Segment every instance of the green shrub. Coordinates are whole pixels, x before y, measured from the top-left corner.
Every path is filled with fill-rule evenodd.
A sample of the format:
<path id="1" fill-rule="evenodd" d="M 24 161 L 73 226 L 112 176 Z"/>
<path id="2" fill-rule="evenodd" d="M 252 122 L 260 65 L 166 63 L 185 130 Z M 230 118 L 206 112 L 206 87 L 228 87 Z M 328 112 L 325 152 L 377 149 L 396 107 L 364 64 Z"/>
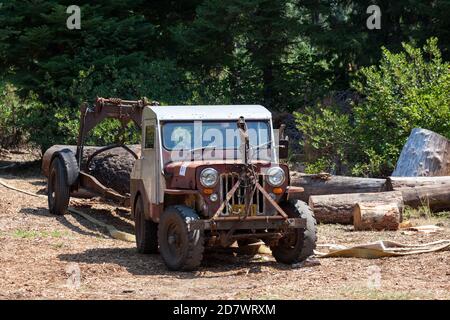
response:
<path id="1" fill-rule="evenodd" d="M 349 157 L 352 153 L 352 149 L 354 144 L 353 131 L 348 115 L 341 114 L 337 111 L 319 106 L 318 111 L 311 108 L 307 108 L 304 113 L 294 112 L 299 130 L 303 133 L 303 139 L 302 143 L 306 162 L 308 163 L 307 169 L 311 174 L 314 171 L 328 171 L 337 174 L 341 174 L 345 169 L 349 161 Z"/>
<path id="2" fill-rule="evenodd" d="M 0 147 L 5 148 L 12 148 L 16 147 L 23 142 L 24 139 L 23 132 L 18 125 L 18 116 L 17 114 L 20 103 L 20 100 L 16 93 L 16 88 L 10 84 L 0 85 Z"/>
<path id="3" fill-rule="evenodd" d="M 354 108 L 355 125 L 356 133 L 360 143 L 364 148 L 373 150 L 371 154 L 366 154 L 364 158 L 369 162 L 373 156 L 381 157 L 382 163 L 374 174 L 387 175 L 394 169 L 398 156 L 412 129 L 417 127 L 429 129 L 450 138 L 450 63 L 442 61 L 441 54 L 437 46 L 437 39 L 433 38 L 428 40 L 423 49 L 416 48 L 408 44 L 403 44 L 404 52 L 398 53 L 392 53 L 383 47 L 383 56 L 378 67 L 374 66 L 363 68 L 359 73 L 358 77 L 353 83 L 353 87 L 360 93 L 365 96 L 365 101 Z"/>
<path id="4" fill-rule="evenodd" d="M 299 130 L 303 132 L 306 159 L 310 167 L 317 170 L 326 167 L 332 172 L 338 173 L 343 172 L 343 164 L 349 164 L 348 174 L 368 176 L 385 176 L 390 174 L 394 168 L 400 152 L 412 129 L 416 127 L 425 128 L 450 137 L 450 63 L 442 61 L 441 54 L 437 46 L 437 39 L 433 38 L 428 40 L 423 49 L 416 48 L 409 44 L 403 44 L 404 52 L 393 53 L 383 48 L 383 56 L 378 66 L 372 66 L 361 69 L 352 84 L 353 88 L 365 98 L 362 102 L 353 106 L 350 114 L 344 114 L 318 106 L 319 111 L 308 107 L 304 114 L 296 114 Z"/>

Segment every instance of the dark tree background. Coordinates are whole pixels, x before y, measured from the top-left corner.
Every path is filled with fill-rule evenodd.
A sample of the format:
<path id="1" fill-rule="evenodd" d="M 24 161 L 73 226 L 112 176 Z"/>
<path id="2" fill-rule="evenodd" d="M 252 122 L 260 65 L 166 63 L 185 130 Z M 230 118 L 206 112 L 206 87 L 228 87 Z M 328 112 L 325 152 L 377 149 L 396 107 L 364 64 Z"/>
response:
<path id="1" fill-rule="evenodd" d="M 22 99 L 14 111 L 22 122 L 14 120 L 12 124 L 31 131 L 31 140 L 44 148 L 56 142 L 72 142 L 76 131 L 79 104 L 86 100 L 92 101 L 97 95 L 136 99 L 145 96 L 165 104 L 211 104 L 256 103 L 264 105 L 273 111 L 287 112 L 302 111 L 324 101 L 332 101 L 346 113 L 349 105 L 346 101 L 348 97 L 354 98 L 351 83 L 360 68 L 379 63 L 382 56 L 381 46 L 393 52 L 402 51 L 402 41 L 422 46 L 429 37 L 437 37 L 443 60 L 450 59 L 450 0 L 358 0 L 185 0 L 181 1 L 107 0 L 90 1 L 56 0 L 0 0 L 0 86 L 6 99 Z M 81 30 L 70 30 L 66 28 L 67 7 L 73 4 L 81 6 Z M 366 25 L 368 5 L 379 5 L 382 13 L 380 30 L 369 30 Z M 96 133 L 98 137 L 105 138 L 110 127 Z"/>

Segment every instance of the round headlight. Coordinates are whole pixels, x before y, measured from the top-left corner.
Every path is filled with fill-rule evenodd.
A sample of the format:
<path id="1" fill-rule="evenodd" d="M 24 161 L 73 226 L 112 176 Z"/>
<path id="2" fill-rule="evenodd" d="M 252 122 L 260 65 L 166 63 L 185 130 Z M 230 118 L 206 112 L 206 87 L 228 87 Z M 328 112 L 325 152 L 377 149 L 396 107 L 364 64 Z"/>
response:
<path id="1" fill-rule="evenodd" d="M 218 173 L 215 169 L 211 168 L 205 168 L 200 174 L 200 180 L 201 184 L 205 187 L 211 187 L 215 185 L 218 181 L 218 177 L 219 177 Z"/>
<path id="2" fill-rule="evenodd" d="M 277 187 L 283 184 L 285 180 L 285 174 L 284 170 L 279 167 L 271 167 L 271 168 L 267 170 L 267 179 L 268 183 L 272 186 Z"/>

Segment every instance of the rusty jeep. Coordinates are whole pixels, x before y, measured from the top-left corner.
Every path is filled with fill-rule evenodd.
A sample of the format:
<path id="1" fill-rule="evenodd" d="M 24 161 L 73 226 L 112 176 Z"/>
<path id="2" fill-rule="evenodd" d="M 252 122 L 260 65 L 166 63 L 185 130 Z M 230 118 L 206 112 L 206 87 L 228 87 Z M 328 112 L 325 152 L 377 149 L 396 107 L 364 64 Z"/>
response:
<path id="1" fill-rule="evenodd" d="M 307 204 L 297 199 L 303 188 L 290 186 L 289 167 L 281 161 L 288 157 L 288 141 L 283 132 L 273 129 L 271 113 L 263 106 L 255 105 L 163 106 L 143 100 L 135 101 L 98 98 L 93 105 L 84 104 L 81 108 L 80 130 L 77 147 L 54 146 L 44 154 L 43 170 L 48 178 L 48 200 L 50 213 L 65 214 L 70 197 L 84 190 L 131 207 L 131 215 L 134 220 L 137 251 L 141 253 L 160 253 L 169 270 L 194 270 L 201 264 L 205 248 L 226 247 L 237 242 L 240 247 L 263 242 L 270 247 L 273 257 L 280 263 L 291 264 L 303 261 L 314 252 L 316 240 L 316 223 L 312 212 Z M 130 178 L 130 195 L 121 194 L 103 185 L 88 172 L 89 161 L 100 153 L 118 147 L 123 148 L 132 154 L 135 159 Z M 82 160 L 86 136 L 98 123 L 107 118 L 115 118 L 125 125 L 133 121 L 141 132 L 141 151 L 138 155 L 125 144 L 114 144 L 100 148 L 91 155 L 85 164 Z"/>

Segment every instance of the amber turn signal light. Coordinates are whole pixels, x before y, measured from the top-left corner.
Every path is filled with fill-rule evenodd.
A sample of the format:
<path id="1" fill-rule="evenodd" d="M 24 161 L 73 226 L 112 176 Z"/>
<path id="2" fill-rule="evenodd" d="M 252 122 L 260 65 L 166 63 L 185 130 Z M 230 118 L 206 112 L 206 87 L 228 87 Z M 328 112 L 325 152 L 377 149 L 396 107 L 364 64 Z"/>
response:
<path id="1" fill-rule="evenodd" d="M 279 187 L 273 189 L 273 193 L 278 195 L 283 193 L 283 189 Z"/>
<path id="2" fill-rule="evenodd" d="M 207 195 L 211 195 L 213 193 L 213 189 L 209 188 L 205 188 L 204 190 L 203 188 L 203 193 Z"/>

